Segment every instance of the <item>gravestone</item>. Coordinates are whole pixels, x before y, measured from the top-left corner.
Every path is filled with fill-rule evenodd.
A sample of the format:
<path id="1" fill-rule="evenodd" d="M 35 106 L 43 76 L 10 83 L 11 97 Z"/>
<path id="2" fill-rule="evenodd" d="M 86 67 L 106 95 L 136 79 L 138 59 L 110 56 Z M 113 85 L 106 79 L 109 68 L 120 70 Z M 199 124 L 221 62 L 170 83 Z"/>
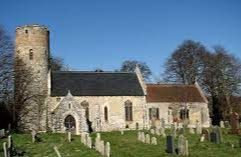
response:
<path id="1" fill-rule="evenodd" d="M 141 141 L 141 133 L 142 132 L 138 131 L 138 138 L 137 136 L 138 141 Z"/>
<path id="2" fill-rule="evenodd" d="M 194 134 L 195 133 L 193 128 L 191 127 L 189 127 L 189 132 L 190 134 Z"/>
<path id="3" fill-rule="evenodd" d="M 225 128 L 224 121 L 220 121 L 220 126 L 221 128 Z"/>
<path id="4" fill-rule="evenodd" d="M 181 134 L 178 138 L 178 155 L 188 155 L 188 144 L 186 138 L 182 135 Z"/>
<path id="5" fill-rule="evenodd" d="M 83 132 L 81 134 L 81 143 L 85 144 L 86 143 L 85 139 L 86 141 L 86 134 L 87 133 Z"/>
<path id="6" fill-rule="evenodd" d="M 217 133 L 218 137 L 218 140 L 221 144 L 223 142 L 222 131 L 220 127 L 216 126 L 216 128 L 214 128 L 216 133 Z"/>
<path id="7" fill-rule="evenodd" d="M 160 136 L 160 129 L 156 128 L 155 130 L 155 134 L 159 136 Z"/>
<path id="8" fill-rule="evenodd" d="M 204 135 L 205 140 L 210 141 L 210 134 L 208 129 L 202 129 L 202 135 Z"/>
<path id="9" fill-rule="evenodd" d="M 4 157 L 8 157 L 8 156 L 7 153 L 8 155 L 7 148 L 7 143 L 5 141 L 3 144 Z"/>
<path id="10" fill-rule="evenodd" d="M 156 134 L 155 133 L 154 129 L 150 129 L 150 133 L 152 134 Z"/>
<path id="11" fill-rule="evenodd" d="M 143 143 L 145 143 L 145 134 L 146 133 L 142 132 L 141 137 Z"/>
<path id="12" fill-rule="evenodd" d="M 103 154 L 107 157 L 110 157 L 110 143 L 108 141 L 105 146 L 105 154 Z"/>
<path id="13" fill-rule="evenodd" d="M 121 135 L 124 135 L 124 131 L 122 129 L 121 131 Z"/>
<path id="14" fill-rule="evenodd" d="M 90 136 L 87 136 L 87 146 L 90 148 L 92 148 L 92 140 Z"/>
<path id="15" fill-rule="evenodd" d="M 6 137 L 5 136 L 5 129 L 1 129 L 0 132 L 0 138 Z"/>
<path id="16" fill-rule="evenodd" d="M 100 138 L 100 134 L 98 132 L 97 135 L 95 139 L 95 148 L 99 153 L 100 149 L 100 143 L 101 139 Z"/>
<path id="17" fill-rule="evenodd" d="M 236 135 L 240 134 L 239 118 L 239 117 L 238 113 L 234 112 L 231 114 L 230 120 L 231 124 L 231 133 L 234 134 L 238 134 Z"/>
<path id="18" fill-rule="evenodd" d="M 200 142 L 204 142 L 205 138 L 205 135 L 203 133 L 200 138 Z"/>
<path id="19" fill-rule="evenodd" d="M 100 150 L 99 150 L 101 155 L 103 155 L 104 157 L 105 153 L 105 148 L 104 141 L 102 139 L 100 142 Z"/>
<path id="20" fill-rule="evenodd" d="M 157 145 L 157 138 L 156 137 L 152 137 L 151 140 L 151 144 L 156 145 Z"/>
<path id="21" fill-rule="evenodd" d="M 201 125 L 197 120 L 196 125 L 196 134 L 201 134 L 202 132 L 202 126 Z"/>
<path id="22" fill-rule="evenodd" d="M 148 134 L 146 134 L 145 139 L 145 143 L 150 144 L 150 135 Z"/>
<path id="23" fill-rule="evenodd" d="M 32 139 L 32 143 L 35 143 L 36 131 L 34 130 L 31 131 Z"/>
<path id="24" fill-rule="evenodd" d="M 210 141 L 214 143 L 219 144 L 219 141 L 218 136 L 216 132 L 211 132 L 210 135 Z"/>
<path id="25" fill-rule="evenodd" d="M 71 142 L 71 133 L 72 132 L 68 131 L 68 141 Z"/>
<path id="26" fill-rule="evenodd" d="M 173 136 L 168 135 L 166 138 L 166 152 L 169 153 L 174 154 L 175 153 L 174 140 Z"/>

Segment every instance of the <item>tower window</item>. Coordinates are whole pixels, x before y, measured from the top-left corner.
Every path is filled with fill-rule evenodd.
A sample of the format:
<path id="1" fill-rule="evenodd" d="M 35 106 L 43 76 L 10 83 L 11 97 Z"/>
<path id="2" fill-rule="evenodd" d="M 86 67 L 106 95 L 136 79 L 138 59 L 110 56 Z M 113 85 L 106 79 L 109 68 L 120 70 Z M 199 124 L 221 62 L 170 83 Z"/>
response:
<path id="1" fill-rule="evenodd" d="M 30 49 L 29 52 L 29 59 L 32 60 L 33 60 L 33 49 Z"/>
<path id="2" fill-rule="evenodd" d="M 108 109 L 105 105 L 104 110 L 104 118 L 107 123 L 108 120 Z"/>
<path id="3" fill-rule="evenodd" d="M 72 106 L 69 102 L 68 107 L 70 110 L 72 107 Z"/>
<path id="4" fill-rule="evenodd" d="M 25 33 L 28 34 L 28 30 L 25 30 Z"/>

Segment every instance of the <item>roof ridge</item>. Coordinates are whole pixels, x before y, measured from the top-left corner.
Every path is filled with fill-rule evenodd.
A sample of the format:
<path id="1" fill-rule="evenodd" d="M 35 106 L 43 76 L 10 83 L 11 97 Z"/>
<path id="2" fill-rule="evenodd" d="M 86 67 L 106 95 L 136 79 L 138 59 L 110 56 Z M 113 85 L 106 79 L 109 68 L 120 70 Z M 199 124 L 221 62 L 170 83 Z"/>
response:
<path id="1" fill-rule="evenodd" d="M 147 83 L 147 86 L 193 86 L 193 87 L 196 85 L 192 84 L 170 84 L 166 83 L 158 84 L 151 83 Z"/>
<path id="2" fill-rule="evenodd" d="M 103 73 L 107 74 L 105 73 L 116 74 L 136 74 L 133 72 L 122 72 L 108 71 L 99 72 L 91 71 L 52 71 L 52 73 Z"/>

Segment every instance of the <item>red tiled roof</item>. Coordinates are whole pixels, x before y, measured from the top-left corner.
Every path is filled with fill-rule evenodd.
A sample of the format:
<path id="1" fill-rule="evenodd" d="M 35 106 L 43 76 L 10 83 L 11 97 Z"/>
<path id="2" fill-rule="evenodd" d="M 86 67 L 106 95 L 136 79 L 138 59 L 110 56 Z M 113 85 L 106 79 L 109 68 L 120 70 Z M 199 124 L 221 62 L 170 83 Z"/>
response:
<path id="1" fill-rule="evenodd" d="M 205 102 L 205 99 L 203 98 L 201 93 L 195 85 L 186 85 L 168 84 L 147 84 L 147 102 Z"/>

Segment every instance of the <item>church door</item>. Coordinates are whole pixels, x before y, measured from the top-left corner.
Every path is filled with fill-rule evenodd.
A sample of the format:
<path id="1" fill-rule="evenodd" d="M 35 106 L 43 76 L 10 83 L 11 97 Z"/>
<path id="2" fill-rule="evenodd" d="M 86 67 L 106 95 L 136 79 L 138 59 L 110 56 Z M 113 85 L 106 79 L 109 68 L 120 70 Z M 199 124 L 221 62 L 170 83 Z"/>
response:
<path id="1" fill-rule="evenodd" d="M 76 129 L 76 126 L 74 117 L 70 115 L 68 115 L 65 119 L 64 123 L 66 130 L 66 131 L 70 131 L 74 133 L 75 133 Z"/>

